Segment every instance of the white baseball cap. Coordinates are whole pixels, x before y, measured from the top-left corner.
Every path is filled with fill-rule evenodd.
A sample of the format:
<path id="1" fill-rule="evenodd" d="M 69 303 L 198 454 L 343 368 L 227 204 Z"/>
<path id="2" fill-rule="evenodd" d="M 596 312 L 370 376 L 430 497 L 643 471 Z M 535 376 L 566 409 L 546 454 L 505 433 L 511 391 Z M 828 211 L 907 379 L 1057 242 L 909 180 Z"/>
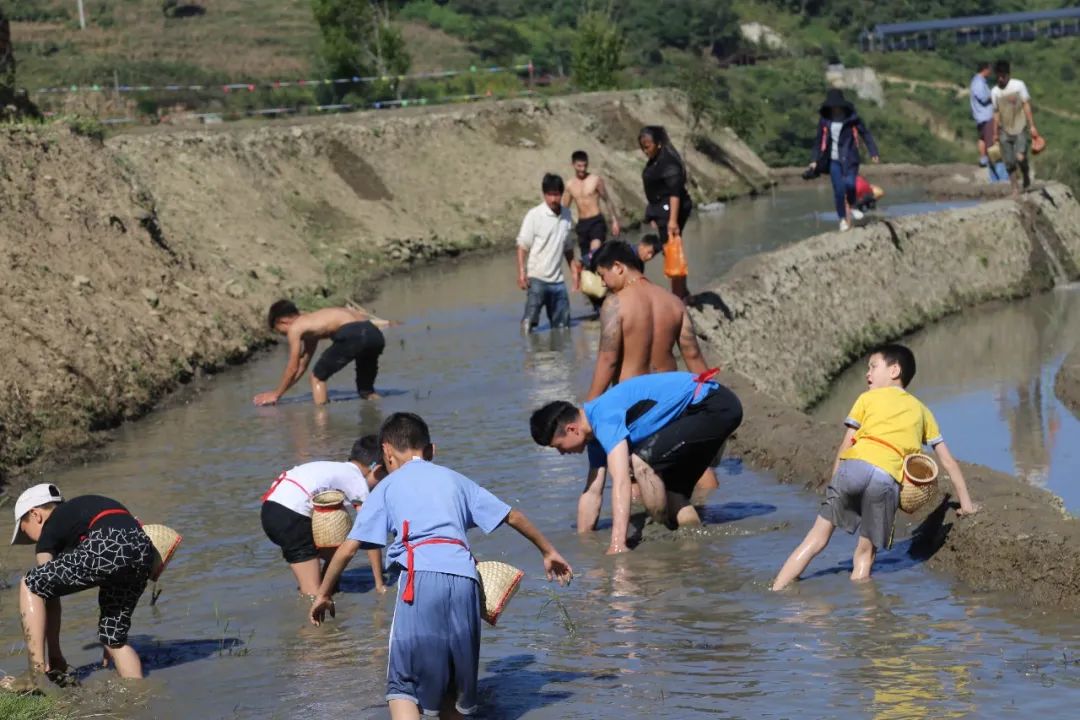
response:
<path id="1" fill-rule="evenodd" d="M 20 522 L 29 510 L 46 504 L 64 502 L 60 491 L 56 485 L 49 483 L 43 483 L 31 487 L 24 491 L 19 497 L 14 507 L 15 526 L 11 542 L 12 545 L 19 544 L 29 544 L 33 542 L 20 528 Z"/>

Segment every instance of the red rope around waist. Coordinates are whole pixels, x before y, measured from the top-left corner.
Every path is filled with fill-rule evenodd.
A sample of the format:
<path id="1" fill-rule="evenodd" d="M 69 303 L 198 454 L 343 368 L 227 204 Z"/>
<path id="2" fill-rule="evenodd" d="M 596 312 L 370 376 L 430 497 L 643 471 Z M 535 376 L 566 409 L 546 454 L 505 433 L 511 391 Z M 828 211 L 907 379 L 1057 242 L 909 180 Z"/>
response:
<path id="1" fill-rule="evenodd" d="M 409 523 L 406 519 L 403 523 L 402 543 L 406 551 L 406 584 L 402 594 L 402 600 L 407 603 L 412 603 L 415 597 L 414 582 L 414 550 L 420 546 L 432 544 L 443 544 L 458 545 L 468 550 L 468 546 L 462 540 L 451 538 L 430 538 L 414 544 L 409 542 L 408 538 L 409 532 Z"/>
<path id="2" fill-rule="evenodd" d="M 275 480 L 261 498 L 261 502 L 265 502 L 273 493 L 282 482 L 290 482 L 301 490 L 309 498 L 311 498 L 311 494 L 301 484 L 290 478 L 283 472 Z"/>
<path id="3" fill-rule="evenodd" d="M 701 373 L 694 378 L 697 384 L 694 393 L 695 401 L 706 383 L 711 382 L 718 376 L 720 371 L 719 368 L 711 368 Z"/>
<path id="4" fill-rule="evenodd" d="M 90 531 L 98 521 L 105 517 L 115 515 L 132 515 L 129 511 L 119 508 L 114 508 L 101 511 L 94 516 L 92 518 L 88 524 L 86 534 L 80 535 L 80 543 L 87 538 Z M 143 525 L 136 520 L 140 527 Z"/>
<path id="5" fill-rule="evenodd" d="M 862 440 L 868 440 L 874 442 L 887 448 L 898 454 L 902 459 L 907 455 L 895 446 L 883 439 L 873 436 L 865 435 L 857 439 Z M 853 438 L 853 445 L 857 440 Z"/>

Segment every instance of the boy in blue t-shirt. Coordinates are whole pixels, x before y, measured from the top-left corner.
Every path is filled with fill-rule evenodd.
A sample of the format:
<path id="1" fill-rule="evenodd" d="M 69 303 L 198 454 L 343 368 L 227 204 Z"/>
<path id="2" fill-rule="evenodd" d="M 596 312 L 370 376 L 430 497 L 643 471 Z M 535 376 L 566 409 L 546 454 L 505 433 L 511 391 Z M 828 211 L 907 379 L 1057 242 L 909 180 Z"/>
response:
<path id="1" fill-rule="evenodd" d="M 475 562 L 467 543 L 467 529 L 476 527 L 489 534 L 505 522 L 531 541 L 541 551 L 547 578 L 565 584 L 572 580 L 572 568 L 525 515 L 464 476 L 428 461 L 433 451 L 427 424 L 413 413 L 394 413 L 383 423 L 379 439 L 388 475 L 368 497 L 357 516 L 352 531 L 331 560 L 311 610 L 311 621 L 318 626 L 326 610 L 333 608 L 332 589 L 346 566 L 361 547 L 369 548 L 386 546 L 387 534 L 395 535 L 387 551 L 387 564 L 402 567 L 391 633 L 386 697 L 393 720 L 413 719 L 438 713 L 443 717 L 472 714 L 476 710 L 480 631 L 480 597 Z"/>
<path id="2" fill-rule="evenodd" d="M 590 470 L 578 509 L 578 533 L 595 530 L 601 501 L 589 502 L 586 497 L 593 494 L 602 497 L 605 469 L 612 476 L 612 532 L 608 555 L 627 551 L 626 539 L 629 525 L 631 469 L 639 485 L 643 503 L 654 519 L 674 526 L 700 525 L 700 519 L 689 500 L 696 482 L 707 468 L 713 465 L 725 442 L 742 421 L 741 403 L 734 392 L 714 381 L 716 369 L 697 375 L 685 372 L 654 373 L 625 380 L 580 408 L 566 401 L 551 402 L 533 413 L 530 422 L 531 435 L 538 445 L 555 448 L 563 454 L 589 452 Z"/>

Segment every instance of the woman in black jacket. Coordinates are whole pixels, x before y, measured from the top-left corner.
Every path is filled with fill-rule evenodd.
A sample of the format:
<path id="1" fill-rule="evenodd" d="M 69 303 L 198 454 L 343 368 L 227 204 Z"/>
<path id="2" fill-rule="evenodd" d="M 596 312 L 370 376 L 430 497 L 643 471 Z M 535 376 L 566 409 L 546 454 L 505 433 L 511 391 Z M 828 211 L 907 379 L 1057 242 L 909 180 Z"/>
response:
<path id="1" fill-rule="evenodd" d="M 670 237 L 679 237 L 691 213 L 692 203 L 686 188 L 687 176 L 684 162 L 671 143 L 664 128 L 659 126 L 645 126 L 639 133 L 639 145 L 648 160 L 642 174 L 644 189 L 647 201 L 645 220 L 657 230 L 657 235 L 646 236 L 639 245 L 639 255 L 646 262 L 660 252 Z M 671 277 L 671 291 L 684 300 L 688 295 L 686 277 Z"/>
<path id="2" fill-rule="evenodd" d="M 833 185 L 835 205 L 841 232 L 849 230 L 853 219 L 860 220 L 863 214 L 856 209 L 856 185 L 861 159 L 859 148 L 860 142 L 865 142 L 874 163 L 879 162 L 879 153 L 873 137 L 856 112 L 854 107 L 838 89 L 830 89 L 820 109 L 820 117 L 810 167 L 812 173 L 829 173 Z"/>

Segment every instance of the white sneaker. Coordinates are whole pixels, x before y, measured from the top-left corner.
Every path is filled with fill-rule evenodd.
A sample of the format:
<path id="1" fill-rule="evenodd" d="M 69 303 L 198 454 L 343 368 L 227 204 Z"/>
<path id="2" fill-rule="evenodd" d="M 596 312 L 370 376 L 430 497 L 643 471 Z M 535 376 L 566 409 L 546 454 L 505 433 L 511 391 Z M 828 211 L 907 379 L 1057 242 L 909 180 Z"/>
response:
<path id="1" fill-rule="evenodd" d="M 860 221 L 864 219 L 864 213 L 857 209 L 852 209 L 852 217 L 854 221 Z"/>
<path id="2" fill-rule="evenodd" d="M 850 231 L 851 227 L 850 223 L 845 219 L 840 221 L 839 226 L 839 231 L 843 232 Z"/>

